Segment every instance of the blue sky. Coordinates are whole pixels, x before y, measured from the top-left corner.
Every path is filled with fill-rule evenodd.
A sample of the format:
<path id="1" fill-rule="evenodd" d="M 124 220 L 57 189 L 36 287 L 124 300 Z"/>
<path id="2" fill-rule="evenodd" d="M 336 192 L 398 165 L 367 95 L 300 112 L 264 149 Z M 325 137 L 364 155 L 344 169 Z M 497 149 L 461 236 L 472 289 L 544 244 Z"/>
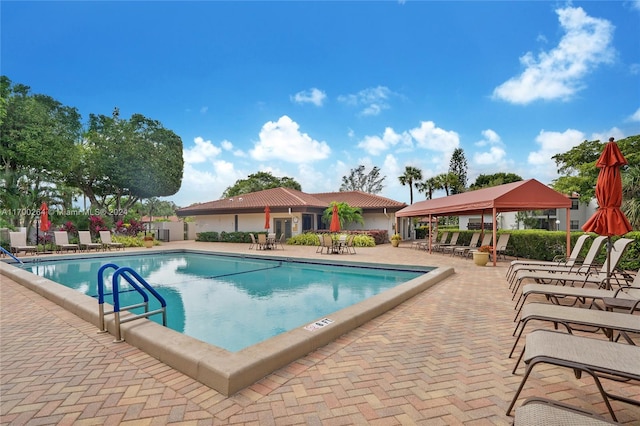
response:
<path id="1" fill-rule="evenodd" d="M 557 175 L 552 156 L 584 141 L 640 135 L 640 1 L 549 2 L 545 1 L 409 1 L 395 2 L 151 2 L 1 2 L 1 74 L 79 110 L 86 122 L 90 113 L 109 115 L 117 105 L 123 118 L 137 112 L 157 120 L 183 138 L 185 167 L 182 189 L 169 199 L 181 206 L 218 199 L 227 187 L 259 170 L 296 179 L 306 193 L 338 191 L 342 178 L 359 165 L 378 166 L 386 179 L 382 196 L 409 203 L 409 190 L 397 181 L 407 165 L 420 168 L 426 178 L 447 171 L 452 150 L 462 147 L 468 162 L 469 184 L 481 173 L 511 172 L 549 184 Z M 413 192 L 416 202 L 426 196 Z"/>

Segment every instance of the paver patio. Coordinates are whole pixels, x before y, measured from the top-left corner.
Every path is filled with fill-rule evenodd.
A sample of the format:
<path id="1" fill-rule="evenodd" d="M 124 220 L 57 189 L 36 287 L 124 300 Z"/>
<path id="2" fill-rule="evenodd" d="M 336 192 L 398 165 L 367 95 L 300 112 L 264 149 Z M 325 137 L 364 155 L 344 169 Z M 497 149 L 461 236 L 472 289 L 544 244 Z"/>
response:
<path id="1" fill-rule="evenodd" d="M 406 424 L 448 425 L 455 424 L 510 424 L 514 419 L 504 414 L 522 376 L 510 374 L 516 359 L 506 358 L 513 343 L 513 302 L 505 279 L 506 261 L 495 267 L 476 267 L 472 261 L 410 249 L 407 241 L 394 249 L 389 244 L 374 248 L 357 248 L 358 255 L 338 258 L 367 262 L 454 266 L 456 274 L 388 312 L 232 396 L 224 396 L 160 362 L 126 343 L 115 344 L 111 335 L 97 333 L 97 328 L 0 274 L 0 423 L 5 424 L 72 424 L 81 425 L 144 424 L 254 424 L 383 425 Z M 607 410 L 593 381 L 586 377 L 578 381 L 569 370 L 547 366 L 535 369 L 521 397 L 536 395 L 560 400 L 607 416 Z M 247 245 L 185 242 L 167 243 L 162 248 L 189 248 L 250 253 Z M 640 424 L 640 408 L 613 401 L 619 421 L 626 424 Z M 267 254 L 291 257 L 329 257 L 315 253 L 313 247 L 284 246 L 286 250 Z M 618 393 L 640 400 L 639 384 L 606 382 Z"/>

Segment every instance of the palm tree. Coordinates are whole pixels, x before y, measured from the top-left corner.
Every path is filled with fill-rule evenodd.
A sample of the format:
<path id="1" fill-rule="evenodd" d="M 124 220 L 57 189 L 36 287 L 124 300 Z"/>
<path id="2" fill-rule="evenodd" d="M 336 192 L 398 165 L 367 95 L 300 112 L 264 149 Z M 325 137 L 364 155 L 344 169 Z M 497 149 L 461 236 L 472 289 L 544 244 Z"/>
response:
<path id="1" fill-rule="evenodd" d="M 425 192 L 426 195 L 426 199 L 433 199 L 433 192 L 439 189 L 444 189 L 440 185 L 435 177 L 427 179 L 423 182 L 416 183 L 416 187 L 419 192 Z"/>
<path id="2" fill-rule="evenodd" d="M 441 188 L 445 190 L 447 196 L 451 195 L 452 189 L 456 187 L 459 183 L 458 176 L 453 173 L 449 172 L 445 173 L 435 176 L 434 178 L 439 186 Z"/>
<path id="3" fill-rule="evenodd" d="M 402 185 L 408 185 L 410 190 L 410 204 L 413 204 L 413 186 L 415 181 L 416 188 L 418 184 L 422 179 L 422 171 L 418 168 L 410 166 L 406 166 L 404 174 L 401 176 L 399 176 L 399 180 Z"/>

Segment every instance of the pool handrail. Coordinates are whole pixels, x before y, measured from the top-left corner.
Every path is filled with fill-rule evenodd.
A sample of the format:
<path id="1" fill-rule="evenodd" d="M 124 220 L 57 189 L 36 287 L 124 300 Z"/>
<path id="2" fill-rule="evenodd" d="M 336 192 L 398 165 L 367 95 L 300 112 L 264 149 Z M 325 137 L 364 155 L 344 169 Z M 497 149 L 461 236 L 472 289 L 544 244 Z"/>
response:
<path id="1" fill-rule="evenodd" d="M 15 256 L 10 252 L 5 249 L 5 248 L 0 246 L 0 251 L 6 254 L 16 261 L 17 262 L 21 264 L 24 264 L 20 259 Z"/>
<path id="2" fill-rule="evenodd" d="M 115 342 L 122 342 L 120 324 L 162 313 L 163 325 L 167 326 L 166 309 L 166 301 L 161 295 L 134 270 L 130 267 L 119 267 L 115 264 L 109 263 L 100 267 L 98 274 L 98 296 L 101 332 L 107 332 L 104 320 L 104 314 L 114 314 L 116 330 Z M 120 306 L 119 293 L 119 281 L 120 277 L 124 278 L 143 298 L 143 302 L 125 307 Z M 113 268 L 115 271 L 112 277 L 112 286 L 114 307 L 113 311 L 108 312 L 104 312 L 104 271 L 109 268 Z M 128 310 L 138 307 L 145 307 L 145 313 L 130 316 L 124 319 L 119 318 L 121 310 Z M 149 297 L 147 292 L 151 293 L 161 305 L 161 308 L 150 312 L 148 308 Z"/>

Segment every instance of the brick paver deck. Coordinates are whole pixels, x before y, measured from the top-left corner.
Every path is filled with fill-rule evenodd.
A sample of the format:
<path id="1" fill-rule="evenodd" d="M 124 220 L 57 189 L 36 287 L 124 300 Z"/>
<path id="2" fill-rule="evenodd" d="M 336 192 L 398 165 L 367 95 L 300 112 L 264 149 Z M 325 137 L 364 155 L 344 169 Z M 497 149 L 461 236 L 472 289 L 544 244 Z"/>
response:
<path id="1" fill-rule="evenodd" d="M 494 267 L 478 267 L 468 260 L 410 249 L 408 242 L 395 249 L 389 245 L 362 249 L 347 259 L 369 262 L 455 266 L 456 274 L 394 309 L 228 398 L 176 371 L 126 343 L 114 344 L 112 335 L 97 334 L 97 328 L 0 274 L 0 423 L 5 424 L 145 425 L 180 424 L 279 424 L 344 425 L 364 424 L 395 425 L 510 424 L 514 419 L 504 414 L 522 376 L 510 374 L 516 360 L 506 358 L 513 341 L 513 303 L 505 280 L 506 262 Z M 535 369 L 521 397 L 545 396 L 607 415 L 606 408 L 591 378 L 576 379 L 569 370 L 546 366 Z M 164 248 L 192 248 L 253 253 L 244 245 L 184 242 L 167 244 Z M 620 422 L 640 425 L 640 408 L 613 401 Z M 329 257 L 315 253 L 315 247 L 287 247 L 277 254 L 293 257 Z M 606 382 L 610 389 L 640 400 L 639 384 Z"/>

